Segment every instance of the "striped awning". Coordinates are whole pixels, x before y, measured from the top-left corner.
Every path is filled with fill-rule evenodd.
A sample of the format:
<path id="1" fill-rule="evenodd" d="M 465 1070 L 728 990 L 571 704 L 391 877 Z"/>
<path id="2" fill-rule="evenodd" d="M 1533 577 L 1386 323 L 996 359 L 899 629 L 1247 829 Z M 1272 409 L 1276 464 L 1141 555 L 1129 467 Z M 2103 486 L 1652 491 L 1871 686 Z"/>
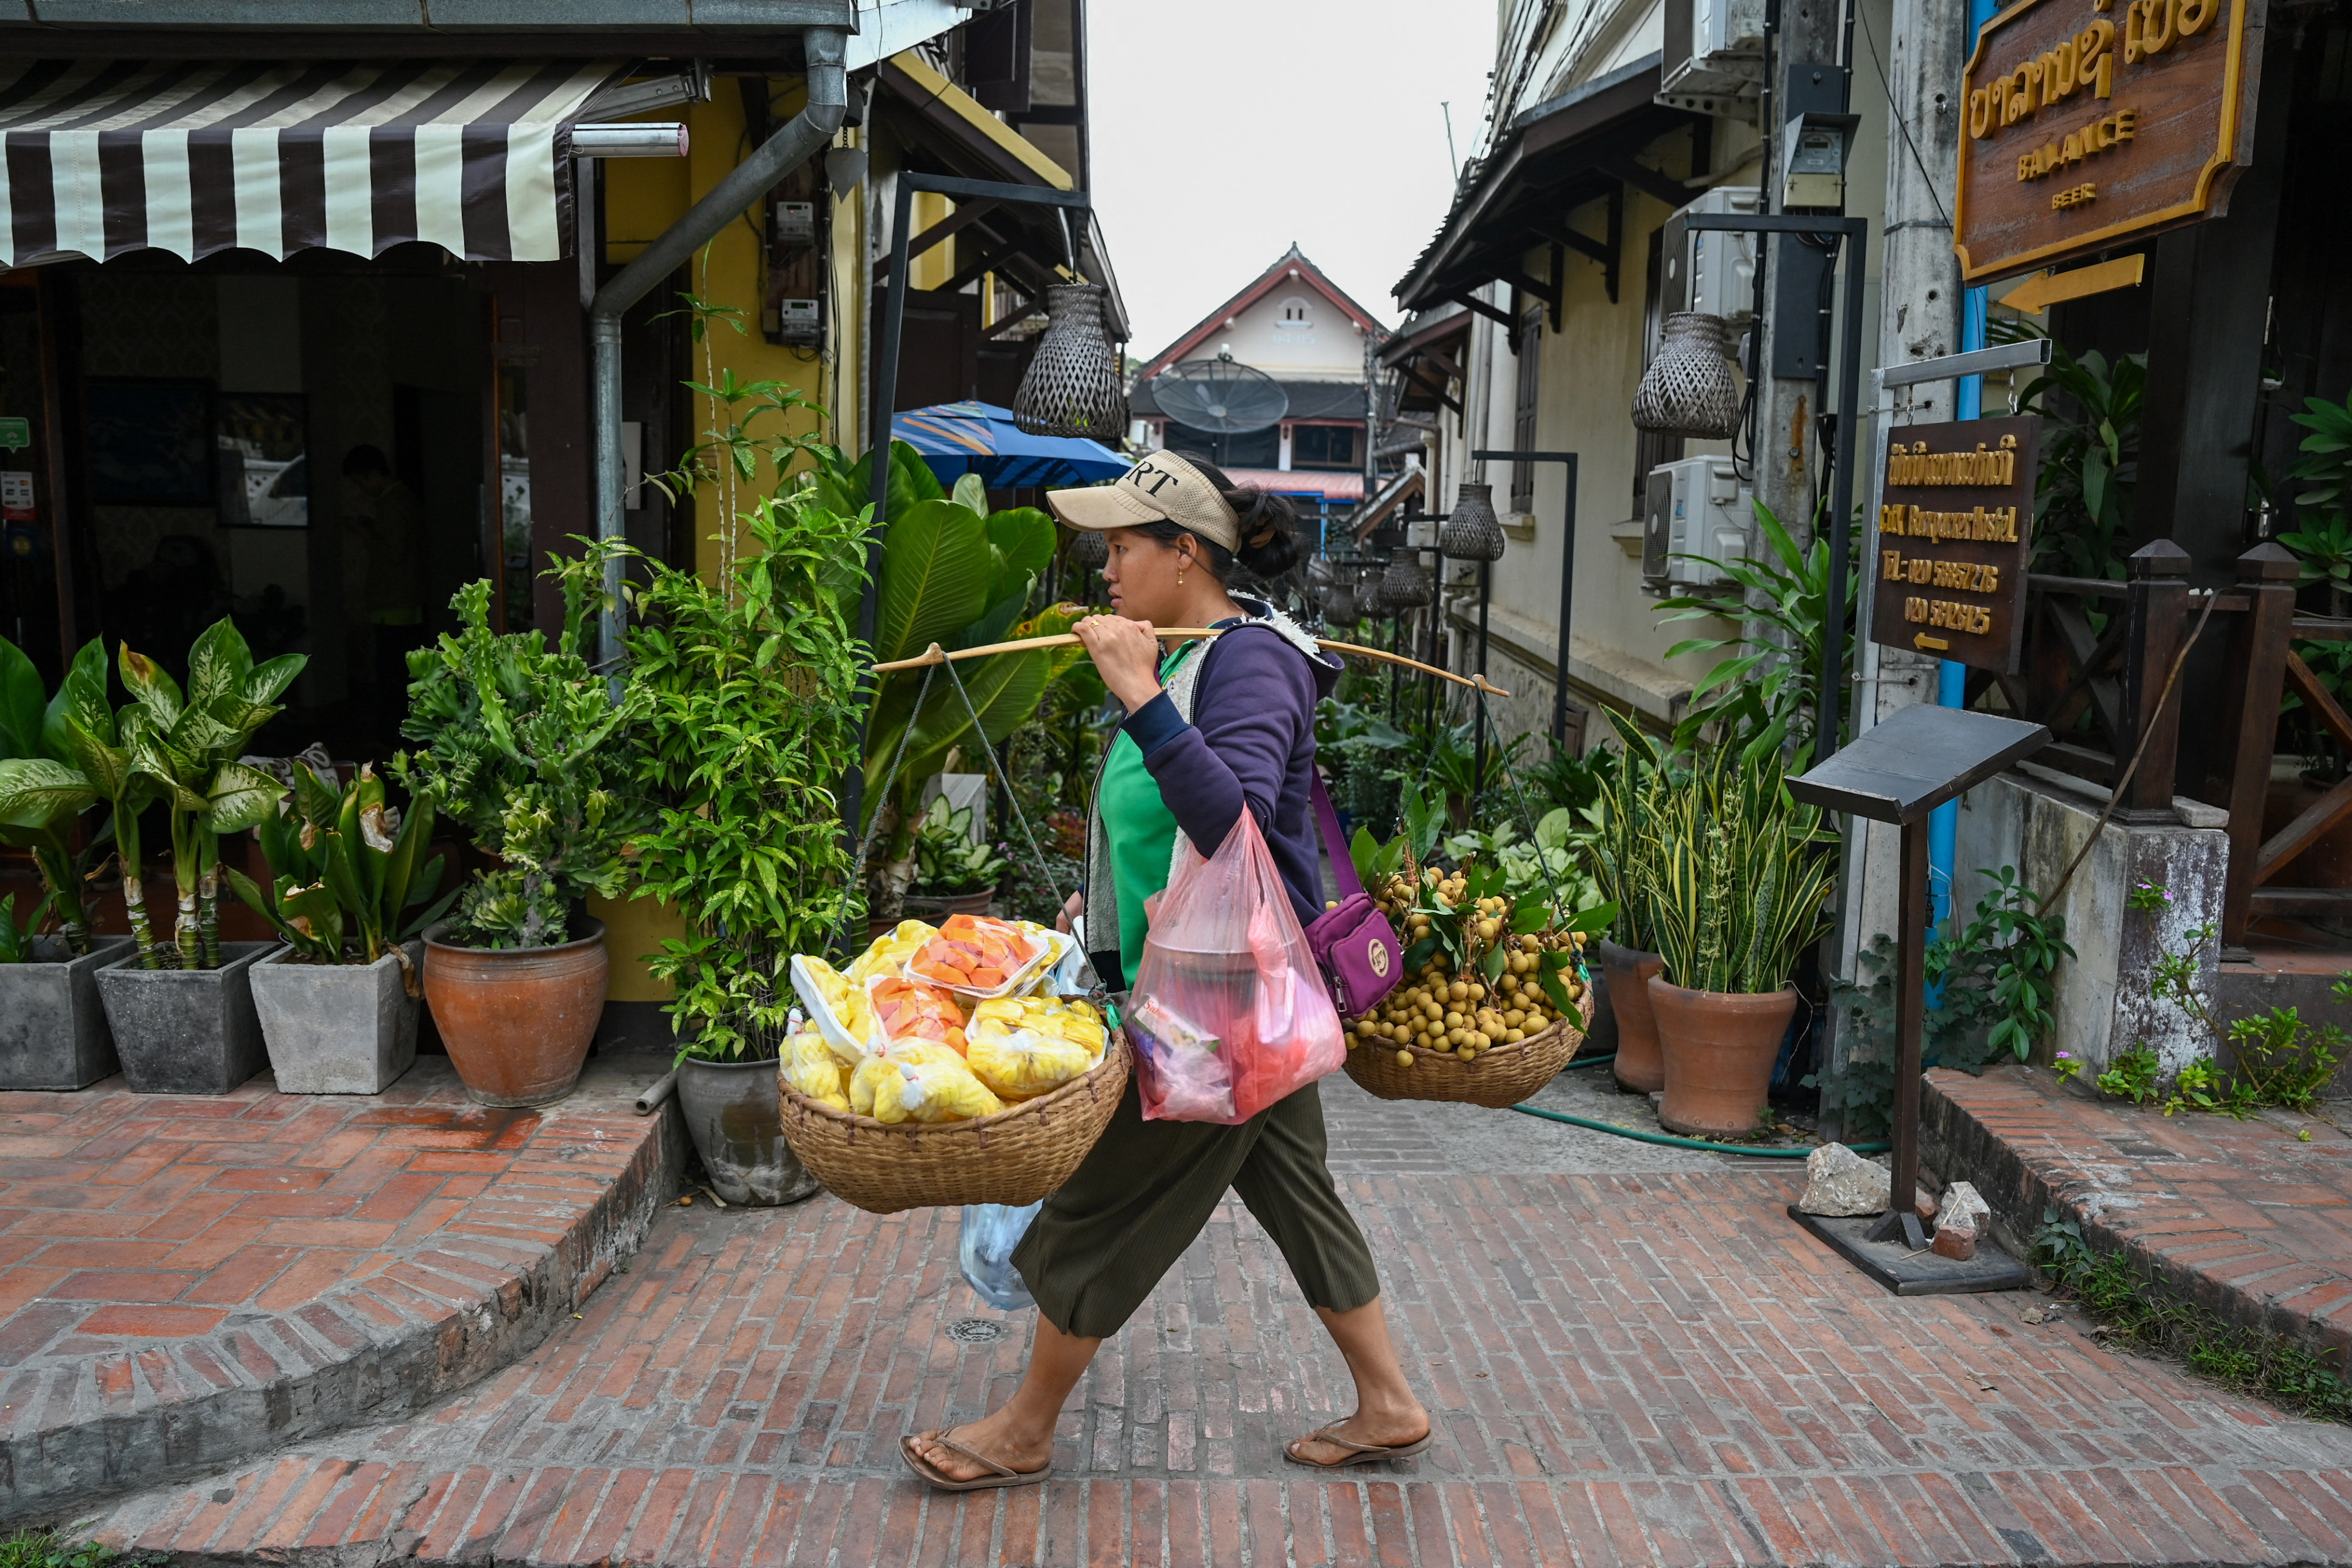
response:
<path id="1" fill-rule="evenodd" d="M 467 260 L 554 260 L 563 256 L 571 204 L 567 124 L 588 98 L 624 68 L 622 62 L 432 60 L 382 63 L 41 60 L 0 64 L 0 265 L 16 266 L 63 254 L 101 259 L 148 247 L 192 260 L 233 246 L 282 257 L 315 246 L 372 256 L 403 242 L 427 241 Z"/>

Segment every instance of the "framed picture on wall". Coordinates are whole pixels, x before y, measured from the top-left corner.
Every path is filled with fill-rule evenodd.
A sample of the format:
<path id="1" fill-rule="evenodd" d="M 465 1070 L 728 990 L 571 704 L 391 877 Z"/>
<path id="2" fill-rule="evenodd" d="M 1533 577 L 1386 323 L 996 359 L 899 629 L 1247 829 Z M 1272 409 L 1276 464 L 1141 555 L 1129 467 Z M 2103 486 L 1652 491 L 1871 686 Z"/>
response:
<path id="1" fill-rule="evenodd" d="M 90 500 L 99 505 L 212 507 L 215 503 L 213 417 L 214 392 L 209 382 L 173 380 L 93 379 L 84 383 Z"/>
<path id="2" fill-rule="evenodd" d="M 216 461 L 221 523 L 226 526 L 278 528 L 308 528 L 307 402 L 302 394 L 223 392 L 217 396 Z"/>

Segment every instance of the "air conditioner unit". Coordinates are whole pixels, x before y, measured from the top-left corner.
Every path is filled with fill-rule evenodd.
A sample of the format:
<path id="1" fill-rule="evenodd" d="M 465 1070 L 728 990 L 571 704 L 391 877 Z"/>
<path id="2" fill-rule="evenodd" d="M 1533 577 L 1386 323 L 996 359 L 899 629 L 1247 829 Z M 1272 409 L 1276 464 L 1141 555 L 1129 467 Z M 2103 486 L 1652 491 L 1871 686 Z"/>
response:
<path id="1" fill-rule="evenodd" d="M 1735 325 L 1753 318 L 1758 236 L 1747 232 L 1691 230 L 1685 220 L 1693 214 L 1755 215 L 1759 208 L 1760 190 L 1752 186 L 1727 186 L 1706 191 L 1669 218 L 1664 240 L 1665 306 L 1669 311 L 1693 311 L 1716 315 Z"/>
<path id="2" fill-rule="evenodd" d="M 1756 121 L 1762 87 L 1765 0 L 1668 0 L 1664 9 L 1664 62 L 1657 103 L 1706 114 Z"/>
<path id="3" fill-rule="evenodd" d="M 1645 580 L 1683 588 L 1712 588 L 1730 581 L 1717 564 L 1743 559 L 1750 555 L 1747 525 L 1749 490 L 1740 483 L 1730 457 L 1704 455 L 1664 465 L 1652 470 L 1645 486 L 1646 508 L 1643 568 Z"/>

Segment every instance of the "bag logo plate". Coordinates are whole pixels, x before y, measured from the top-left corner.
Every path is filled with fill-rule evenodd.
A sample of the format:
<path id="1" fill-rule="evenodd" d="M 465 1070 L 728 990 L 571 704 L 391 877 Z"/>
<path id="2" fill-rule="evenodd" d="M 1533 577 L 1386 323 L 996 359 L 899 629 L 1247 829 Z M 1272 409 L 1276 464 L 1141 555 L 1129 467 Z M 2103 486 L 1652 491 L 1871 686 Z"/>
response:
<path id="1" fill-rule="evenodd" d="M 1391 959 L 1386 944 L 1376 938 L 1370 942 L 1368 951 L 1368 959 L 1373 973 L 1379 977 L 1386 977 L 1390 970 Z"/>

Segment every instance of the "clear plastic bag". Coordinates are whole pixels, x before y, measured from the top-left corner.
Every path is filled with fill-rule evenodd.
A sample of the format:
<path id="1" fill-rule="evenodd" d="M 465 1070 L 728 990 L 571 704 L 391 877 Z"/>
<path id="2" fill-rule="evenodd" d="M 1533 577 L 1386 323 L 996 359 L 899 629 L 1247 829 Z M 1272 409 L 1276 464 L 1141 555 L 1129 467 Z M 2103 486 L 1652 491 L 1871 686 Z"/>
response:
<path id="1" fill-rule="evenodd" d="M 961 1215 L 960 1267 L 968 1284 L 990 1305 L 1001 1311 L 1021 1310 L 1036 1304 L 1021 1276 L 1011 1263 L 1011 1256 L 1043 1207 L 1040 1202 L 1019 1207 L 990 1204 L 964 1206 Z"/>
<path id="2" fill-rule="evenodd" d="M 1225 841 L 1206 862 L 1180 843 L 1176 873 L 1157 900 L 1125 1019 L 1135 1053 L 1144 1118 L 1238 1124 L 1343 1065 L 1346 1054 L 1341 1025 L 1255 820 L 1245 809 Z"/>
<path id="3" fill-rule="evenodd" d="M 1033 997 L 1002 998 L 980 1002 L 975 1008 L 968 1032 L 967 1063 L 991 1091 L 1009 1102 L 1031 1099 L 1085 1074 L 1101 1061 L 1108 1041 L 1099 1016 L 1086 1000 Z"/>

